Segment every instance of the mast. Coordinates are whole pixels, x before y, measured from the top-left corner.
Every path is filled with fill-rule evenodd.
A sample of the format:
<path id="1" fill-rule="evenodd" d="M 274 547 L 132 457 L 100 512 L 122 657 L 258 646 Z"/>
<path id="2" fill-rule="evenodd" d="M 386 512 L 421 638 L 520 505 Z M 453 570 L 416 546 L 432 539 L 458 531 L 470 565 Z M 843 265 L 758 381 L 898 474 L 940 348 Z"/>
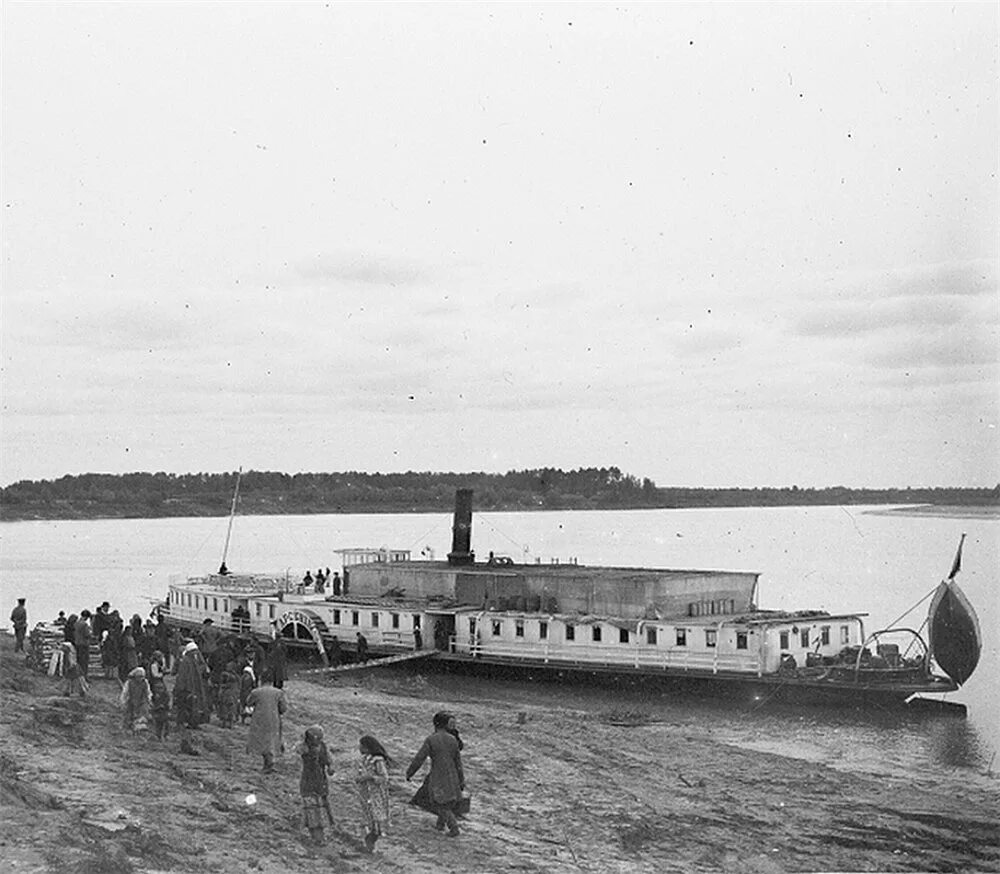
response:
<path id="1" fill-rule="evenodd" d="M 231 508 L 223 554 L 219 571 L 220 575 L 228 573 L 226 562 L 233 524 L 236 512 L 238 500 L 240 484 L 242 473 L 242 467 L 239 467 Z"/>

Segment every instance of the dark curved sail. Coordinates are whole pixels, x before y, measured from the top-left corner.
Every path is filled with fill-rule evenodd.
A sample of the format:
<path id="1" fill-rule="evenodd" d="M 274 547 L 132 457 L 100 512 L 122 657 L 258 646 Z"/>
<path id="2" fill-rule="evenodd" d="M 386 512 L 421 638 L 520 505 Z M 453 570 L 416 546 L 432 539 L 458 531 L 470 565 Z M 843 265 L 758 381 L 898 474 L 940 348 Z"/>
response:
<path id="1" fill-rule="evenodd" d="M 929 649 L 939 668 L 960 686 L 973 674 L 978 663 L 981 649 L 981 636 L 977 617 L 975 611 L 962 591 L 954 581 L 941 582 L 936 591 L 928 612 Z"/>

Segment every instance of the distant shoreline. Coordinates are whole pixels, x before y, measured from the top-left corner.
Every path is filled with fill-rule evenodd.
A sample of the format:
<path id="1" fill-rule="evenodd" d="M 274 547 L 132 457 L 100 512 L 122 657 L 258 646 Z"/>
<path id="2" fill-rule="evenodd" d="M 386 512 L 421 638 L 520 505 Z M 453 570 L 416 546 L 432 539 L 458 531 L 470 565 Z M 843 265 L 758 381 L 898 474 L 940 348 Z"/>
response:
<path id="1" fill-rule="evenodd" d="M 799 507 L 858 507 L 858 504 L 831 503 L 827 504 L 801 503 L 769 504 L 719 504 L 687 505 L 680 507 L 621 506 L 604 508 L 556 506 L 534 507 L 517 506 L 481 508 L 478 513 L 511 512 L 586 512 L 727 509 L 769 509 Z M 887 504 L 883 507 L 863 510 L 866 515 L 893 516 L 914 516 L 935 518 L 1000 519 L 1000 505 L 944 505 L 924 504 L 908 506 Z M 96 514 L 52 515 L 41 513 L 18 515 L 11 513 L 0 514 L 0 522 L 133 520 L 140 521 L 174 518 L 224 518 L 228 513 L 202 513 L 140 515 L 128 514 Z M 417 507 L 404 508 L 372 507 L 343 510 L 324 508 L 309 512 L 301 510 L 286 513 L 242 511 L 241 516 L 312 515 L 401 515 L 451 512 L 443 508 Z"/>

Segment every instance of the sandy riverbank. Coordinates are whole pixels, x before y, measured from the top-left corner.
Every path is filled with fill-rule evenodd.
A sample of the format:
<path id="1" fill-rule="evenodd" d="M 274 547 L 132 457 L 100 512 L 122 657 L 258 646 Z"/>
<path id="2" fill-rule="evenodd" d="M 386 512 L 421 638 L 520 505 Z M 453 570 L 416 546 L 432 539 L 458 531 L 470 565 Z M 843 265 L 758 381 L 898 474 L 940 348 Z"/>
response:
<path id="1" fill-rule="evenodd" d="M 866 511 L 871 515 L 892 515 L 917 516 L 941 518 L 958 518 L 983 520 L 1000 519 L 1000 507 L 993 505 L 974 506 L 970 505 L 958 505 L 952 506 L 927 504 L 927 505 L 904 506 L 870 510 Z"/>
<path id="2" fill-rule="evenodd" d="M 623 714 L 593 715 L 572 710 L 431 699 L 419 675 L 372 673 L 318 681 L 294 678 L 286 687 L 291 703 L 285 738 L 290 750 L 308 724 L 322 723 L 338 767 L 330 796 L 338 822 L 325 848 L 309 847 L 299 816 L 298 763 L 287 754 L 274 775 L 260 774 L 259 762 L 244 752 L 245 728 L 223 729 L 216 723 L 199 731 L 199 757 L 179 755 L 177 739 L 134 738 L 121 728 L 114 681 L 95 680 L 85 702 L 65 706 L 57 699 L 57 681 L 30 671 L 12 654 L 12 638 L 1 636 L 0 854 L 7 872 L 127 873 L 132 872 L 416 872 L 631 872 L 1000 871 L 999 793 L 957 782 L 953 791 L 936 797 L 909 781 L 849 775 L 813 763 L 725 746 L 678 724 L 615 725 Z M 457 712 L 467 747 L 464 757 L 474 808 L 458 839 L 447 838 L 432 829 L 432 817 L 405 804 L 416 785 L 404 783 L 402 772 L 428 729 L 431 713 L 442 706 Z M 358 735 L 375 732 L 398 760 L 394 772 L 395 826 L 373 857 L 362 853 L 350 780 Z M 244 799 L 252 792 L 259 802 L 250 808 Z"/>

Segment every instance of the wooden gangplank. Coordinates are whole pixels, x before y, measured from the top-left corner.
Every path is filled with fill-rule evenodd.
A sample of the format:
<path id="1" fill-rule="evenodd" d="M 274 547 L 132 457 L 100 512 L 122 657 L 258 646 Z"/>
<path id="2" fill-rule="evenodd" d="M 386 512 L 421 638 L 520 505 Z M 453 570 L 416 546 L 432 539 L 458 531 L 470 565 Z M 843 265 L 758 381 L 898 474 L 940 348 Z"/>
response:
<path id="1" fill-rule="evenodd" d="M 355 662 L 333 667 L 308 669 L 295 672 L 299 674 L 328 674 L 362 670 L 375 667 L 380 667 L 385 665 L 434 657 L 438 654 L 435 649 L 410 651 L 382 658 L 368 660 L 367 662 Z"/>

